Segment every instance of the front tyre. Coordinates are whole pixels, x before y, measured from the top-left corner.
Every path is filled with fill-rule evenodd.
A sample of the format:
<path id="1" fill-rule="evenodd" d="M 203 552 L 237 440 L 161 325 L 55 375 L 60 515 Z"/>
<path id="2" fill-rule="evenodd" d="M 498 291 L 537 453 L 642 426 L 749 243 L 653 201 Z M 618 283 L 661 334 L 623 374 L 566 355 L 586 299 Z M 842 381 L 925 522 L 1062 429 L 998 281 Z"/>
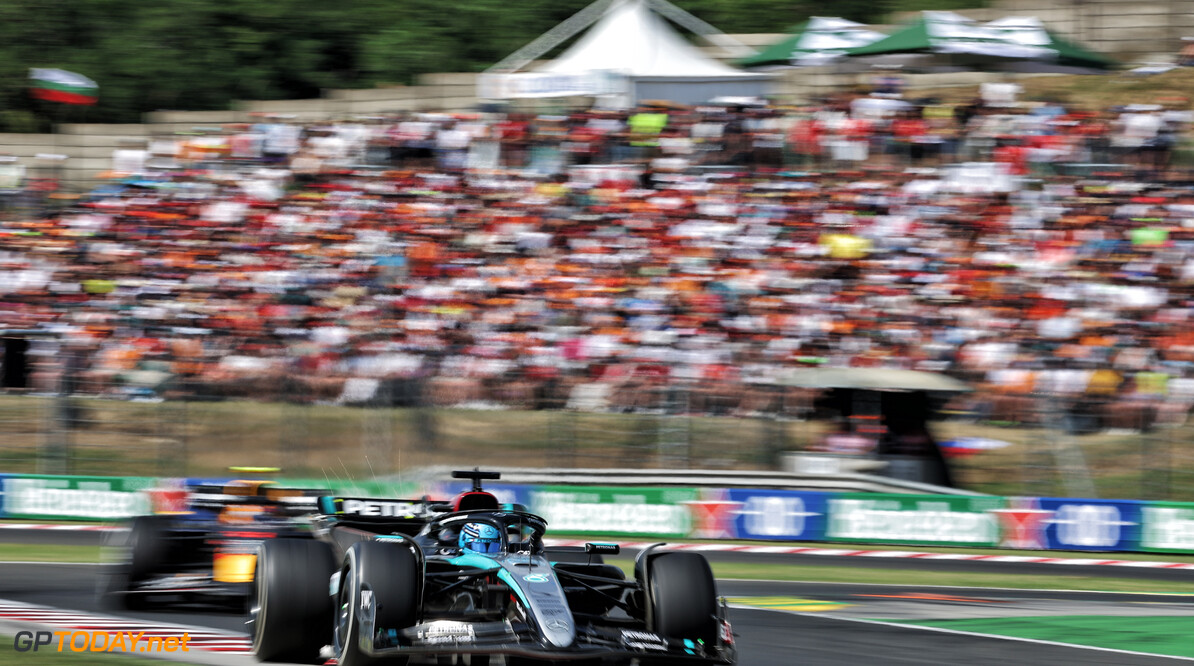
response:
<path id="1" fill-rule="evenodd" d="M 414 553 L 403 544 L 374 541 L 362 541 L 352 545 L 346 554 L 341 572 L 338 600 L 336 607 L 336 629 L 335 642 L 338 666 L 370 666 L 380 663 L 399 665 L 407 663 L 408 659 L 391 657 L 381 660 L 369 656 L 362 647 L 362 642 L 372 642 L 373 636 L 360 636 L 360 626 L 363 591 L 369 592 L 375 619 L 375 629 L 399 630 L 413 626 L 417 622 L 422 577 Z"/>
<path id="2" fill-rule="evenodd" d="M 330 546 L 319 541 L 303 539 L 278 539 L 265 541 L 258 555 L 253 586 L 250 626 L 253 653 L 260 662 L 324 663 L 319 652 L 329 641 L 334 612 L 328 592 L 328 583 L 335 570 L 335 562 Z"/>
<path id="3" fill-rule="evenodd" d="M 682 552 L 666 552 L 651 558 L 648 565 L 647 586 L 649 629 L 670 639 L 689 639 L 702 642 L 707 646 L 716 645 L 719 626 L 717 618 L 717 597 L 713 574 L 705 558 L 701 554 Z"/>

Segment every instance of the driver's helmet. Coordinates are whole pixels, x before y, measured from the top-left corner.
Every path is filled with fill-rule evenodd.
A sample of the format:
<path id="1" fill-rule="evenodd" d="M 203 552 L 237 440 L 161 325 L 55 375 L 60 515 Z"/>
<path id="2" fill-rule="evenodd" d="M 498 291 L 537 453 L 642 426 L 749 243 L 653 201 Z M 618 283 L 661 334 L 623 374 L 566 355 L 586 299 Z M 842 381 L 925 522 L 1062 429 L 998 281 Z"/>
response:
<path id="1" fill-rule="evenodd" d="M 461 548 L 488 554 L 498 553 L 501 549 L 501 535 L 499 530 L 494 526 L 487 523 L 471 522 L 465 524 L 461 530 L 458 543 Z"/>

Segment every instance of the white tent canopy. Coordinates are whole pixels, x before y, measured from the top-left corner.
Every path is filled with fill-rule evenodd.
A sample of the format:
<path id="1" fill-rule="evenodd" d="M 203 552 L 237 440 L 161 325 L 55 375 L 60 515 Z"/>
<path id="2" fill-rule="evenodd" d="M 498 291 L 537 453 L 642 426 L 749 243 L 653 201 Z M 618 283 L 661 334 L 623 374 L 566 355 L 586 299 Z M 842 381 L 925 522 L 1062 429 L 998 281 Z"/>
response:
<path id="1" fill-rule="evenodd" d="M 588 94 L 610 94 L 608 81 L 614 76 L 623 83 L 624 103 L 631 104 L 644 99 L 664 99 L 684 103 L 701 103 L 719 95 L 762 96 L 768 76 L 744 72 L 707 56 L 687 41 L 653 10 L 652 5 L 663 0 L 613 0 L 580 39 L 557 58 L 528 73 L 487 74 L 504 78 L 503 84 L 495 87 L 491 80 L 481 96 L 541 96 L 550 94 L 544 81 L 560 83 L 560 94 L 586 94 L 580 89 L 592 87 Z M 533 94 L 520 94 L 518 89 L 527 87 L 522 81 L 534 81 L 539 91 Z"/>
<path id="2" fill-rule="evenodd" d="M 751 76 L 707 56 L 690 44 L 640 0 L 625 0 L 613 4 L 602 18 L 588 30 L 586 34 L 564 53 L 536 71 L 563 73 L 599 70 L 611 70 L 629 76 L 684 77 L 722 77 Z"/>

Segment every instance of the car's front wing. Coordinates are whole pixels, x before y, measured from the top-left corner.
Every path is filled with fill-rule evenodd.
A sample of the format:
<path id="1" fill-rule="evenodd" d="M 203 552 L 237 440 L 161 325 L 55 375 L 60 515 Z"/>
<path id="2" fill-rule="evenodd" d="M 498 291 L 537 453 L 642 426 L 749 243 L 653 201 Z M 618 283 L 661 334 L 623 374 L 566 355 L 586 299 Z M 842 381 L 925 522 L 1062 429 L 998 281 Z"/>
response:
<path id="1" fill-rule="evenodd" d="M 364 612 L 360 619 L 361 650 L 369 654 L 380 657 L 389 656 L 449 654 L 503 654 L 555 660 L 587 659 L 607 656 L 644 657 L 681 663 L 736 664 L 736 653 L 728 623 L 723 622 L 721 636 L 716 645 L 707 645 L 700 641 L 671 639 L 640 629 L 591 625 L 577 627 L 575 643 L 566 648 L 560 648 L 540 638 L 536 629 L 525 623 L 508 621 L 470 622 L 447 620 L 430 621 L 403 629 L 376 628 L 370 613 Z"/>

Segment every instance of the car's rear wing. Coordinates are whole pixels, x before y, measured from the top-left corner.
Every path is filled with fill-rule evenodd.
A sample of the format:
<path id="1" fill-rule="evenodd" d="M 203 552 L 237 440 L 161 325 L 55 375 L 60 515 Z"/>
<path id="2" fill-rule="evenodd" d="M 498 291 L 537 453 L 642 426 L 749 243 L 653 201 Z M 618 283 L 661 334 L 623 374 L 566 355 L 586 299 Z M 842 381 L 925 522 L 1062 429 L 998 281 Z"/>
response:
<path id="1" fill-rule="evenodd" d="M 318 497 L 327 491 L 314 489 L 285 488 L 271 483 L 239 482 L 232 482 L 225 484 L 201 484 L 193 486 L 189 489 L 188 505 L 193 510 L 220 510 L 226 507 L 242 505 L 257 505 L 273 507 L 279 509 L 281 513 L 296 515 L 316 512 Z"/>

